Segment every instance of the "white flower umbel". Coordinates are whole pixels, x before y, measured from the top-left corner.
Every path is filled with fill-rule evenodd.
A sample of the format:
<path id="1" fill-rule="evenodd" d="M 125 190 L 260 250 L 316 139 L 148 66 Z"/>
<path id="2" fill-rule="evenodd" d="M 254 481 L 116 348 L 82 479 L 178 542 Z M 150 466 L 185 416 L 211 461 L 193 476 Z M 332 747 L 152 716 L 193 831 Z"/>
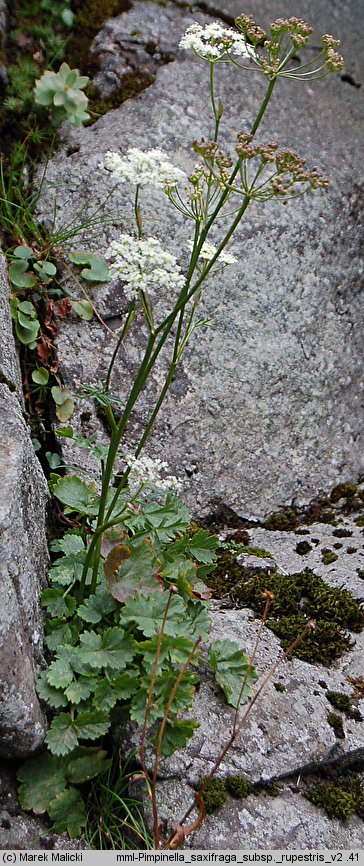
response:
<path id="1" fill-rule="evenodd" d="M 128 477 L 129 487 L 133 493 L 142 486 L 146 485 L 156 487 L 160 490 L 177 492 L 182 487 L 181 483 L 175 476 L 169 475 L 163 475 L 168 469 L 167 463 L 157 458 L 153 459 L 145 455 L 137 458 L 133 456 L 127 457 L 127 464 L 130 469 L 130 473 Z"/>
<path id="2" fill-rule="evenodd" d="M 150 185 L 162 189 L 166 184 L 170 187 L 178 184 L 178 182 L 187 180 L 183 171 L 171 163 L 166 153 L 159 149 L 154 149 L 147 151 L 143 151 L 137 148 L 130 148 L 125 157 L 115 152 L 108 151 L 105 155 L 102 165 L 112 174 L 116 182 L 130 182 L 141 187 Z"/>
<path id="3" fill-rule="evenodd" d="M 183 49 L 191 49 L 200 57 L 206 59 L 211 62 L 227 59 L 227 55 L 231 54 L 237 57 L 256 59 L 254 48 L 247 43 L 242 34 L 230 28 L 223 28 L 217 21 L 203 26 L 195 23 L 189 27 L 179 43 L 179 47 Z"/>
<path id="4" fill-rule="evenodd" d="M 165 288 L 175 290 L 179 290 L 184 286 L 185 279 L 175 257 L 164 249 L 158 239 L 152 237 L 139 239 L 126 234 L 122 234 L 119 241 L 113 241 L 105 254 L 106 259 L 111 259 L 110 269 L 112 276 L 120 276 L 125 284 L 125 291 L 130 300 L 137 299 L 141 291 L 151 293 L 157 288 L 161 289 Z"/>
<path id="5" fill-rule="evenodd" d="M 200 252 L 199 257 L 203 260 L 207 261 L 211 260 L 217 251 L 217 247 L 208 241 L 205 241 Z M 238 260 L 234 255 L 224 250 L 222 250 L 219 255 L 217 262 L 220 264 L 235 264 Z M 192 252 L 193 246 L 193 242 L 190 240 L 187 245 Z"/>

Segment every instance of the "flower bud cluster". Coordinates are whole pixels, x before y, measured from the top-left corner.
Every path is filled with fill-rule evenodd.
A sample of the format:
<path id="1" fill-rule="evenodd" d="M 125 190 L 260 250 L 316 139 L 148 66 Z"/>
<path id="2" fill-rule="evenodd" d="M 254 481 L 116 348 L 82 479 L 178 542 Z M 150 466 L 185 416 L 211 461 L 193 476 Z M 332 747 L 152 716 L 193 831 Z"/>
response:
<path id="1" fill-rule="evenodd" d="M 266 39 L 266 32 L 258 25 L 257 25 L 252 16 L 241 14 L 235 20 L 235 24 L 244 36 L 246 40 L 249 40 L 254 46 Z"/>
<path id="2" fill-rule="evenodd" d="M 199 143 L 196 139 L 193 143 L 193 148 L 196 153 L 203 157 L 204 161 L 209 168 L 217 168 L 218 172 L 223 179 L 228 179 L 230 171 L 233 165 L 233 162 L 229 154 L 224 153 L 221 147 L 214 141 L 205 141 L 203 138 Z"/>
<path id="3" fill-rule="evenodd" d="M 306 165 L 306 161 L 291 150 L 285 150 L 278 153 L 275 158 L 276 170 L 276 175 L 270 181 L 271 187 L 275 195 L 284 196 L 289 192 L 294 192 L 295 184 L 306 184 L 312 189 L 328 188 L 329 182 L 317 168 L 307 169 Z"/>
<path id="4" fill-rule="evenodd" d="M 204 261 L 210 261 L 215 255 L 217 251 L 217 247 L 209 241 L 205 241 L 203 244 L 199 254 L 199 258 Z M 218 259 L 218 264 L 224 265 L 237 263 L 238 259 L 233 254 L 224 249 L 220 253 Z M 193 242 L 188 240 L 188 247 L 192 252 L 193 248 Z"/>
<path id="5" fill-rule="evenodd" d="M 236 151 L 241 159 L 251 159 L 258 156 L 260 157 L 262 163 L 266 163 L 274 161 L 278 143 L 274 142 L 270 142 L 263 145 L 257 144 L 253 144 L 253 136 L 249 133 L 239 132 L 237 137 L 239 142 L 236 146 Z"/>

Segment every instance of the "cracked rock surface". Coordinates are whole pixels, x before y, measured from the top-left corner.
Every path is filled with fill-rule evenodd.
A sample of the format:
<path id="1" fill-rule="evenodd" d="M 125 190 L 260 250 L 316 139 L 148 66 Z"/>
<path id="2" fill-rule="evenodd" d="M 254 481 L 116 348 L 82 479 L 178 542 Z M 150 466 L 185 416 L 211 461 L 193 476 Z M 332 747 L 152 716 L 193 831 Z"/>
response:
<path id="1" fill-rule="evenodd" d="M 36 666 L 41 660 L 43 625 L 39 605 L 39 595 L 45 579 L 48 562 L 48 556 L 45 532 L 45 511 L 47 500 L 47 486 L 39 463 L 35 455 L 29 432 L 23 416 L 20 371 L 11 329 L 11 323 L 7 299 L 9 291 L 5 276 L 5 267 L 2 259 L 0 277 L 1 281 L 0 328 L 2 347 L 0 351 L 1 394 L 0 411 L 0 437 L 1 441 L 0 470 L 0 644 L 1 657 L 0 678 L 0 755 L 22 757 L 35 751 L 43 743 L 45 724 L 35 689 Z"/>
<path id="2" fill-rule="evenodd" d="M 196 512 L 208 512 L 217 500 L 244 516 L 256 518 L 291 501 L 302 503 L 339 481 L 356 476 L 362 469 L 363 423 L 363 362 L 361 333 L 363 314 L 360 292 L 363 269 L 360 255 L 363 161 L 359 143 L 363 116 L 361 92 L 336 76 L 314 85 L 280 81 L 258 135 L 263 141 L 273 137 L 303 154 L 311 164 L 318 161 L 331 180 L 330 191 L 312 194 L 285 207 L 275 202 L 251 207 L 232 245 L 239 262 L 211 280 L 203 293 L 201 313 L 211 321 L 211 327 L 199 331 L 188 347 L 147 448 L 151 456 L 162 456 L 183 483 L 182 496 Z M 206 65 L 186 52 L 178 51 L 174 61 L 160 67 L 154 84 L 133 100 L 129 100 L 90 127 L 76 131 L 64 126 L 65 146 L 56 153 L 48 168 L 48 184 L 41 206 L 44 218 L 53 214 L 53 184 L 57 185 L 58 224 L 72 220 L 82 207 L 83 218 L 106 200 L 113 183 L 100 165 L 107 149 L 126 151 L 130 147 L 162 147 L 174 162 L 189 172 L 195 161 L 190 140 L 211 134 Z M 97 321 L 81 325 L 75 320 L 62 324 L 58 342 L 61 374 L 69 388 L 103 379 L 114 341 Z M 266 86 L 261 77 L 219 65 L 217 89 L 226 108 L 222 128 L 226 143 L 233 149 L 235 132 L 251 124 Z M 176 45 L 191 16 L 190 10 L 148 6 L 141 5 L 139 31 L 136 18 L 139 6 L 107 25 L 96 44 L 104 45 L 107 33 L 113 41 L 113 63 L 117 58 L 117 33 L 144 32 L 165 32 L 170 19 L 174 20 L 167 38 Z M 190 230 L 162 194 L 143 189 L 142 208 L 145 234 L 156 234 L 185 266 Z M 114 223 L 86 240 L 100 255 L 121 231 L 133 232 L 132 192 L 123 183 L 113 195 Z M 116 394 L 124 401 L 145 345 L 146 332 L 138 320 L 136 339 L 131 338 L 115 369 Z M 110 286 L 90 289 L 94 301 L 112 329 L 118 327 L 127 307 L 121 281 Z M 167 345 L 161 361 L 135 410 L 129 429 L 129 447 L 134 444 L 159 390 L 171 347 Z M 157 300 L 157 318 L 168 302 L 166 293 Z M 337 23 L 328 3 L 328 25 Z M 345 27 L 355 26 L 345 17 Z"/>

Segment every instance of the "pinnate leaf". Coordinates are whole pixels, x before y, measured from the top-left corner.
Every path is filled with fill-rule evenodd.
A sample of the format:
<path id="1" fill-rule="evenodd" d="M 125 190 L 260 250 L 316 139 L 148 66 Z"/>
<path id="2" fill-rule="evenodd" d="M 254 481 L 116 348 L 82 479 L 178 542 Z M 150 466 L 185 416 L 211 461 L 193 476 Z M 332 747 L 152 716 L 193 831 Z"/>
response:
<path id="1" fill-rule="evenodd" d="M 32 810 L 37 814 L 43 814 L 48 808 L 49 802 L 65 788 L 67 783 L 65 769 L 62 763 L 59 759 L 55 759 L 48 751 L 29 760 L 22 764 L 17 773 L 17 777 L 21 783 L 18 793 L 21 807 L 26 810 Z"/>
<path id="2" fill-rule="evenodd" d="M 217 681 L 223 690 L 228 703 L 234 707 L 237 707 L 242 686 L 245 676 L 247 679 L 241 701 L 247 700 L 250 696 L 252 692 L 252 687 L 257 678 L 254 667 L 249 670 L 249 659 L 238 643 L 228 640 L 215 640 L 210 645 L 208 653 L 208 663 L 214 672 Z"/>
<path id="3" fill-rule="evenodd" d="M 54 718 L 46 735 L 45 740 L 51 752 L 55 755 L 65 755 L 74 749 L 78 744 L 78 734 L 74 722 L 68 713 L 61 713 Z"/>
<path id="4" fill-rule="evenodd" d="M 185 747 L 188 741 L 193 735 L 199 724 L 194 720 L 185 720 L 178 719 L 174 720 L 168 720 L 164 729 L 161 746 L 161 753 L 164 757 L 168 757 L 176 751 Z"/>
<path id="5" fill-rule="evenodd" d="M 136 651 L 129 638 L 126 638 L 122 629 L 116 627 L 103 630 L 101 634 L 91 631 L 86 631 L 80 635 L 80 648 L 77 649 L 77 658 L 74 663 L 76 667 L 79 658 L 82 664 L 88 665 L 92 668 L 99 670 L 103 668 L 112 669 L 123 670 L 134 657 Z"/>
<path id="6" fill-rule="evenodd" d="M 118 563 L 111 559 L 114 551 L 110 552 L 105 564 L 105 573 L 108 581 L 108 585 L 111 595 L 120 602 L 124 602 L 130 596 L 134 597 L 138 594 L 147 595 L 158 588 L 163 592 L 163 583 L 159 574 L 160 564 L 153 546 L 147 538 L 135 541 L 131 540 L 129 545 L 117 545 L 124 550 L 119 550 Z"/>
<path id="7" fill-rule="evenodd" d="M 53 823 L 52 828 L 52 832 L 60 834 L 66 831 L 71 839 L 79 836 L 87 820 L 87 815 L 84 801 L 79 791 L 73 787 L 65 789 L 53 799 L 49 802 L 48 811 L 49 815 Z"/>
<path id="8" fill-rule="evenodd" d="M 121 612 L 121 623 L 126 623 L 135 622 L 138 628 L 146 637 L 150 637 L 154 634 L 160 632 L 169 596 L 169 593 L 165 592 L 161 595 L 159 592 L 150 593 L 147 597 L 139 595 L 134 598 L 128 597 Z M 174 595 L 171 599 L 164 630 L 165 634 L 176 635 L 182 635 L 186 632 L 185 617 L 185 606 L 183 601 L 178 595 Z"/>

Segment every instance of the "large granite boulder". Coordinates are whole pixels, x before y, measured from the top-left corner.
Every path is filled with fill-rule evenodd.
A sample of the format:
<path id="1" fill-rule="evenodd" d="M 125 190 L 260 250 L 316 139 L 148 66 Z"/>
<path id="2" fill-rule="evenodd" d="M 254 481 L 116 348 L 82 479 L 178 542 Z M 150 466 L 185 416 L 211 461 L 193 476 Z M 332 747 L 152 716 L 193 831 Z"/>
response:
<path id="1" fill-rule="evenodd" d="M 330 191 L 312 194 L 285 207 L 275 202 L 251 207 L 233 243 L 239 263 L 226 269 L 223 276 L 211 278 L 203 293 L 201 311 L 212 323 L 192 338 L 150 440 L 149 452 L 163 457 L 183 482 L 183 495 L 196 512 L 207 512 L 219 500 L 241 514 L 256 518 L 284 503 L 308 501 L 312 495 L 362 471 L 363 420 L 361 327 L 363 314 L 360 293 L 362 266 L 360 257 L 362 172 L 360 91 L 335 75 L 326 81 L 300 85 L 297 81 L 280 81 L 258 136 L 264 140 L 275 138 L 321 166 L 331 179 Z M 174 38 L 175 60 L 160 68 L 154 85 L 84 130 L 62 130 L 67 143 L 51 159 L 41 208 L 44 218 L 51 217 L 56 199 L 57 225 L 90 215 L 109 195 L 113 183 L 99 166 L 107 149 L 126 151 L 131 146 L 164 148 L 174 162 L 187 170 L 195 163 L 190 140 L 211 133 L 211 115 L 208 105 L 206 66 L 187 52 L 177 51 L 178 40 L 192 13 L 178 9 L 169 42 Z M 113 348 L 113 338 L 96 320 L 88 325 L 69 320 L 62 326 L 58 342 L 61 374 L 69 388 L 103 379 Z M 223 137 L 232 146 L 236 131 L 251 125 L 266 86 L 261 77 L 220 66 L 217 87 L 226 109 L 223 121 Z M 162 196 L 145 191 L 142 202 L 145 232 L 157 235 L 184 265 L 190 229 Z M 133 231 L 132 193 L 123 184 L 106 204 L 113 210 L 112 225 L 89 232 L 86 244 L 102 253 L 120 231 Z M 124 401 L 146 339 L 139 321 L 116 367 L 115 380 L 118 396 Z M 94 302 L 111 327 L 119 327 L 126 305 L 121 283 L 93 291 Z M 167 350 L 132 418 L 128 444 L 135 442 L 160 386 L 168 355 Z M 110 24 L 98 42 L 102 54 L 103 39 L 124 29 L 136 31 L 135 9 Z M 333 4 L 329 4 L 326 30 L 337 23 Z M 156 5 L 152 14 L 164 22 L 167 12 Z M 137 4 L 143 34 L 143 4 Z M 354 20 L 344 22 L 355 33 Z"/>
<path id="2" fill-rule="evenodd" d="M 45 580 L 48 558 L 45 530 L 47 487 L 39 462 L 35 455 L 28 428 L 25 422 L 22 402 L 20 370 L 15 348 L 7 299 L 9 292 L 6 277 L 4 260 L 1 259 L 1 284 L 0 327 L 2 342 L 0 353 L 0 435 L 2 444 L 0 458 L 0 634 L 1 659 L 0 682 L 0 755 L 22 757 L 31 753 L 43 742 L 45 723 L 35 690 L 36 666 L 40 664 L 42 655 L 42 619 L 39 607 L 39 595 Z"/>

